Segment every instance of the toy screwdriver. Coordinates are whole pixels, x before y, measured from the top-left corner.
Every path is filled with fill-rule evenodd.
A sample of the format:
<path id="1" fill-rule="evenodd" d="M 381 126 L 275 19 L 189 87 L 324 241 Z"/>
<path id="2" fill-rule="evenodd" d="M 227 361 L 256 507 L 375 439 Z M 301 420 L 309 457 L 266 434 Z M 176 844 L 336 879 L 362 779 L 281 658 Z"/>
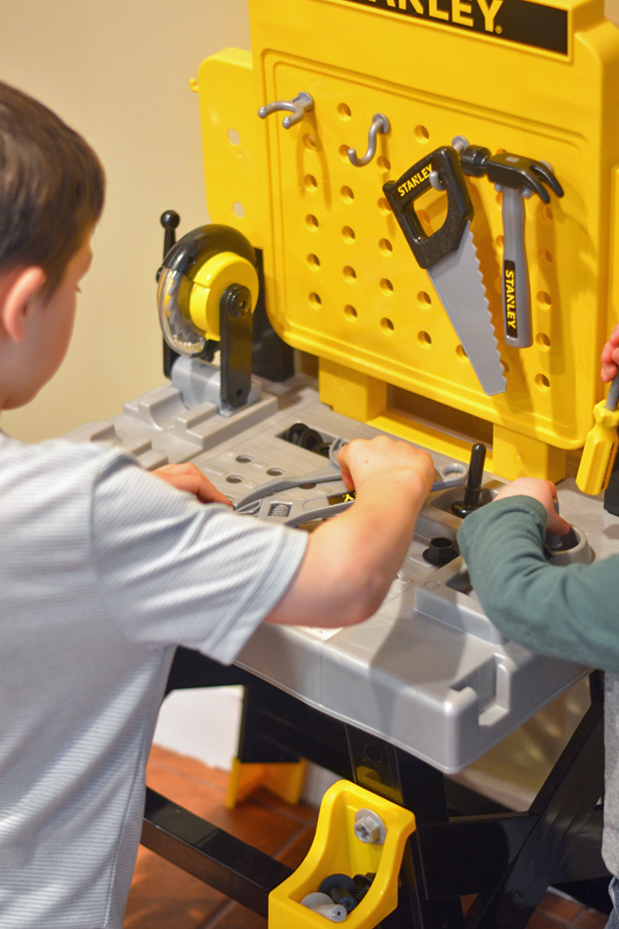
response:
<path id="1" fill-rule="evenodd" d="M 577 485 L 582 492 L 591 495 L 596 495 L 605 490 L 608 484 L 619 440 L 617 430 L 619 426 L 619 374 L 617 374 L 611 383 L 607 398 L 596 404 L 593 411 L 595 422 L 586 439 L 576 481 Z"/>

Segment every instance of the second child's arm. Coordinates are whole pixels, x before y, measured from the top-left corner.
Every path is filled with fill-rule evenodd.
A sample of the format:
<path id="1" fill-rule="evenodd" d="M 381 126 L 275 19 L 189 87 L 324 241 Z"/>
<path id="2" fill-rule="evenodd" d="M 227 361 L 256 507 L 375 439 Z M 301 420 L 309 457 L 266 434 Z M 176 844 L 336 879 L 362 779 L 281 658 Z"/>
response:
<path id="1" fill-rule="evenodd" d="M 458 533 L 460 549 L 468 566 L 472 583 L 487 616 L 508 638 L 535 651 L 619 673 L 619 554 L 597 560 L 590 565 L 574 564 L 563 567 L 550 564 L 544 556 L 543 547 L 546 528 L 558 534 L 564 533 L 566 524 L 554 511 L 553 502 L 556 492 L 551 482 L 530 478 L 522 478 L 504 488 L 494 501 L 466 517 Z"/>
<path id="2" fill-rule="evenodd" d="M 412 539 L 416 520 L 434 480 L 434 464 L 427 453 L 404 442 L 380 436 L 368 441 L 354 440 L 341 450 L 338 458 L 346 487 L 356 490 L 356 503 L 341 515 L 320 525 L 309 537 L 307 550 L 299 570 L 287 592 L 267 617 L 266 622 L 325 627 L 350 625 L 366 619 L 378 609 L 402 563 Z"/>

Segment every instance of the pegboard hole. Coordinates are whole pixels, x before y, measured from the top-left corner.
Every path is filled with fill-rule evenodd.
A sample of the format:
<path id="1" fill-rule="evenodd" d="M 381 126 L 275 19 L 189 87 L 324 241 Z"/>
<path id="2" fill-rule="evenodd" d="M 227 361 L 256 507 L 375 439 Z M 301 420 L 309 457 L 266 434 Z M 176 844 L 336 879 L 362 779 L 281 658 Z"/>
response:
<path id="1" fill-rule="evenodd" d="M 243 482 L 243 478 L 241 476 L 232 474 L 226 477 L 226 481 L 229 483 L 234 484 L 241 483 Z"/>
<path id="2" fill-rule="evenodd" d="M 502 235 L 498 235 L 495 240 L 495 244 L 496 248 L 502 251 L 504 248 L 504 236 Z"/>
<path id="3" fill-rule="evenodd" d="M 463 346 L 460 343 L 456 348 L 456 354 L 459 360 L 463 361 L 467 361 L 468 357 L 466 352 Z"/>
<path id="4" fill-rule="evenodd" d="M 347 318 L 351 320 L 357 319 L 358 315 L 356 308 L 349 304 L 344 307 L 344 312 Z"/>
<path id="5" fill-rule="evenodd" d="M 418 334 L 418 340 L 423 347 L 430 347 L 432 344 L 432 339 L 429 333 L 425 331 L 420 331 Z"/>
<path id="6" fill-rule="evenodd" d="M 313 309 L 318 309 L 322 306 L 322 301 L 320 297 L 316 292 L 311 292 L 308 297 L 310 305 Z"/>
<path id="7" fill-rule="evenodd" d="M 312 214 L 308 214 L 305 219 L 306 225 L 310 230 L 314 231 L 319 228 L 319 222 L 316 216 Z"/>
<path id="8" fill-rule="evenodd" d="M 499 209 L 502 209 L 502 193 L 498 192 L 500 193 L 497 193 L 495 199 L 495 203 Z"/>
<path id="9" fill-rule="evenodd" d="M 535 378 L 535 383 L 539 390 L 544 392 L 548 390 L 550 386 L 549 380 L 547 376 L 543 374 L 538 374 Z"/>
<path id="10" fill-rule="evenodd" d="M 345 103 L 340 103 L 337 109 L 338 114 L 343 120 L 347 120 L 351 118 L 351 110 L 349 106 Z"/>
<path id="11" fill-rule="evenodd" d="M 501 360 L 505 376 L 506 375 L 508 375 L 510 371 L 509 365 L 503 360 Z"/>
<path id="12" fill-rule="evenodd" d="M 551 207 L 547 205 L 542 207 L 541 212 L 544 219 L 549 222 L 552 222 L 554 218 L 553 212 Z"/>
<path id="13" fill-rule="evenodd" d="M 392 212 L 391 208 L 386 198 L 380 198 L 378 202 L 378 208 L 380 213 L 384 215 L 388 215 Z"/>
<path id="14" fill-rule="evenodd" d="M 354 193 L 351 188 L 347 186 L 343 186 L 340 192 L 343 202 L 349 203 L 354 200 Z"/>
<path id="15" fill-rule="evenodd" d="M 348 152 L 349 145 L 344 144 L 339 147 L 339 153 L 340 157 L 344 162 L 349 163 Z"/>
<path id="16" fill-rule="evenodd" d="M 384 173 L 391 171 L 391 165 L 390 160 L 383 156 L 380 156 L 377 160 L 377 165 L 379 172 Z"/>
<path id="17" fill-rule="evenodd" d="M 429 308 L 431 306 L 432 302 L 431 296 L 426 292 L 422 291 L 417 294 L 417 301 L 420 306 L 425 309 Z"/>
<path id="18" fill-rule="evenodd" d="M 357 275 L 355 269 L 351 266 L 345 266 L 343 269 L 343 273 L 344 277 L 347 281 L 352 283 L 357 280 Z"/>
<path id="19" fill-rule="evenodd" d="M 538 257 L 541 264 L 546 266 L 550 266 L 553 262 L 553 257 L 551 253 L 546 249 L 540 249 L 538 253 Z"/>
<path id="20" fill-rule="evenodd" d="M 317 143 L 315 138 L 312 134 L 308 133 L 303 136 L 303 144 L 306 150 L 310 151 L 314 151 L 317 147 Z"/>
<path id="21" fill-rule="evenodd" d="M 304 179 L 304 184 L 305 188 L 309 191 L 313 191 L 317 189 L 318 185 L 317 180 L 313 175 L 307 174 Z"/>
<path id="22" fill-rule="evenodd" d="M 353 243 L 356 237 L 354 230 L 350 227 L 346 226 L 342 228 L 342 235 L 345 242 L 349 243 Z"/>
<path id="23" fill-rule="evenodd" d="M 239 202 L 234 202 L 232 208 L 235 215 L 239 218 L 244 218 L 245 214 L 245 209 L 243 205 Z"/>
<path id="24" fill-rule="evenodd" d="M 240 135 L 238 131 L 234 129 L 230 129 L 227 134 L 228 139 L 231 145 L 235 146 L 239 145 L 241 140 Z"/>
<path id="25" fill-rule="evenodd" d="M 393 283 L 387 278 L 383 278 L 380 282 L 380 288 L 384 295 L 390 295 L 393 293 L 394 289 Z"/>
<path id="26" fill-rule="evenodd" d="M 547 292 L 541 291 L 537 293 L 537 302 L 540 308 L 546 310 L 550 310 L 552 304 L 551 296 Z"/>
<path id="27" fill-rule="evenodd" d="M 418 125 L 414 130 L 416 138 L 419 142 L 424 143 L 428 142 L 430 137 L 430 133 L 426 127 L 422 125 Z"/>
<path id="28" fill-rule="evenodd" d="M 380 324 L 384 332 L 391 333 L 394 331 L 394 325 L 391 319 L 385 317 L 385 318 L 381 319 L 381 323 Z"/>
<path id="29" fill-rule="evenodd" d="M 253 457 L 250 455 L 245 454 L 241 454 L 236 456 L 236 461 L 239 463 L 244 463 L 242 464 L 254 462 L 253 461 Z"/>
<path id="30" fill-rule="evenodd" d="M 545 350 L 550 349 L 551 345 L 551 340 L 547 335 L 543 333 L 539 333 L 536 338 L 536 343 L 540 349 Z"/>
<path id="31" fill-rule="evenodd" d="M 284 469 L 277 467 L 272 467 L 268 469 L 267 469 L 266 473 L 270 476 L 274 476 L 274 477 L 283 475 L 284 473 Z"/>
<path id="32" fill-rule="evenodd" d="M 309 254 L 307 257 L 307 262 L 310 267 L 314 270 L 318 270 L 320 267 L 320 260 L 317 255 L 313 254 Z"/>
<path id="33" fill-rule="evenodd" d="M 387 256 L 392 254 L 393 250 L 392 243 L 388 239 L 384 238 L 379 241 L 379 249 L 383 255 Z"/>

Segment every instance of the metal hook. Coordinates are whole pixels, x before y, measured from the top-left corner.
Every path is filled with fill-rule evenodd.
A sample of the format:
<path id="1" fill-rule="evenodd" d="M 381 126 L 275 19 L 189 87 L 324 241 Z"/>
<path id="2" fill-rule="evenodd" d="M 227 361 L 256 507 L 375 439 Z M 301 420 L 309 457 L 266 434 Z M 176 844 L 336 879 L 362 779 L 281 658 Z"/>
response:
<path id="1" fill-rule="evenodd" d="M 390 130 L 390 124 L 388 119 L 383 113 L 378 113 L 373 116 L 372 123 L 368 133 L 368 145 L 366 153 L 362 158 L 358 158 L 356 149 L 350 147 L 347 151 L 348 158 L 353 166 L 360 167 L 367 165 L 374 157 L 376 150 L 376 137 L 378 133 L 387 134 Z"/>
<path id="2" fill-rule="evenodd" d="M 310 94 L 301 91 L 292 101 L 278 101 L 262 106 L 258 112 L 259 117 L 263 119 L 270 115 L 271 113 L 279 111 L 287 111 L 293 114 L 292 116 L 287 116 L 282 120 L 282 125 L 285 129 L 289 129 L 294 125 L 302 120 L 305 114 L 313 109 L 314 105 L 314 101 Z"/>
<path id="3" fill-rule="evenodd" d="M 458 154 L 461 154 L 463 150 L 469 147 L 468 140 L 463 136 L 455 136 L 452 140 L 451 144 Z M 442 182 L 437 172 L 433 170 L 430 173 L 428 177 L 430 183 L 433 188 L 438 191 L 444 191 L 446 188 Z"/>

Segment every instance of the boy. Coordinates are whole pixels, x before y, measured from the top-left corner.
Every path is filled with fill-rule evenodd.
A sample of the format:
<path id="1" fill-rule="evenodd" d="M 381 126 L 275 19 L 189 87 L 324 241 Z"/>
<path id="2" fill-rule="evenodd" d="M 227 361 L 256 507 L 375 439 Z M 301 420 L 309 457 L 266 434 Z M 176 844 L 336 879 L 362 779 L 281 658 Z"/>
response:
<path id="1" fill-rule="evenodd" d="M 182 644 L 229 664 L 261 621 L 327 626 L 358 623 L 377 610 L 408 549 L 417 516 L 435 475 L 430 456 L 410 445 L 383 437 L 350 443 L 339 453 L 343 480 L 358 492 L 355 506 L 311 535 L 232 514 L 227 501 L 193 465 L 169 466 L 153 477 L 128 456 L 112 449 L 58 440 L 28 447 L 0 433 L 0 706 L 0 928 L 9 929 L 121 929 L 141 829 L 145 764 L 175 645 Z M 0 410 L 28 403 L 59 368 L 70 340 L 78 286 L 91 261 L 90 238 L 103 206 L 103 172 L 96 157 L 84 141 L 42 105 L 13 88 L 0 83 Z"/>
<path id="2" fill-rule="evenodd" d="M 515 641 L 538 652 L 583 663 L 605 671 L 605 816 L 602 853 L 607 867 L 613 875 L 619 875 L 619 623 L 617 613 L 619 594 L 619 553 L 585 566 L 576 564 L 560 568 L 550 565 L 543 555 L 545 531 L 565 535 L 570 525 L 555 512 L 556 488 L 550 481 L 522 478 L 504 487 L 489 505 L 468 516 L 459 530 L 458 541 L 476 591 L 487 615 L 500 630 Z M 613 331 L 602 353 L 602 380 L 607 383 L 617 374 L 619 358 L 619 325 Z M 607 927 L 619 929 L 619 880 L 614 877 L 609 888 L 614 907 Z"/>

